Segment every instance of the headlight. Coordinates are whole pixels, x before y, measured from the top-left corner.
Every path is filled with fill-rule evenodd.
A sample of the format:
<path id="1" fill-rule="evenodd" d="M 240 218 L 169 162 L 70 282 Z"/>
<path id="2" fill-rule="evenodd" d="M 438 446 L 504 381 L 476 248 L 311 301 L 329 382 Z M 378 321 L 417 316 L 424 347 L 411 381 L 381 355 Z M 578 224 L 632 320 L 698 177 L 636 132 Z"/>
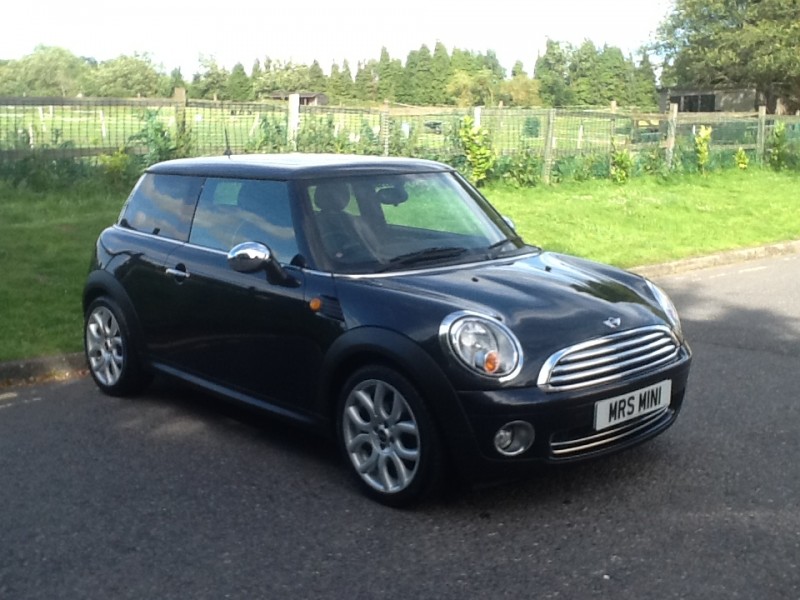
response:
<path id="1" fill-rule="evenodd" d="M 649 280 L 645 280 L 651 292 L 659 305 L 665 313 L 679 339 L 682 339 L 682 327 L 678 313 L 674 305 L 666 293 L 658 286 Z"/>
<path id="2" fill-rule="evenodd" d="M 487 316 L 465 311 L 460 311 L 449 315 L 442 321 L 440 328 L 440 338 L 445 348 L 451 352 L 468 368 L 474 372 L 504 381 L 515 377 L 521 369 L 523 357 L 519 342 L 512 332 L 503 324 Z"/>

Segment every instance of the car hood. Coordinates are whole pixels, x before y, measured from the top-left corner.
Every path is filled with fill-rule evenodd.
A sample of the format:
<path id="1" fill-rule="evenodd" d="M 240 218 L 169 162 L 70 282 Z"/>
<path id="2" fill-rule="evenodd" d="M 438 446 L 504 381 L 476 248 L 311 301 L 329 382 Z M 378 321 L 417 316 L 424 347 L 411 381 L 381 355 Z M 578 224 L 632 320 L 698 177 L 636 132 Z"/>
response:
<path id="1" fill-rule="evenodd" d="M 396 329 L 423 344 L 430 343 L 430 338 L 437 335 L 440 322 L 446 315 L 458 310 L 469 310 L 492 316 L 504 322 L 518 337 L 529 366 L 539 365 L 555 351 L 582 341 L 638 327 L 667 323 L 665 316 L 650 293 L 643 278 L 621 270 L 570 256 L 546 252 L 511 260 L 498 260 L 449 268 L 432 269 L 413 273 L 400 273 L 385 277 L 351 279 L 337 284 L 349 326 L 372 325 Z"/>

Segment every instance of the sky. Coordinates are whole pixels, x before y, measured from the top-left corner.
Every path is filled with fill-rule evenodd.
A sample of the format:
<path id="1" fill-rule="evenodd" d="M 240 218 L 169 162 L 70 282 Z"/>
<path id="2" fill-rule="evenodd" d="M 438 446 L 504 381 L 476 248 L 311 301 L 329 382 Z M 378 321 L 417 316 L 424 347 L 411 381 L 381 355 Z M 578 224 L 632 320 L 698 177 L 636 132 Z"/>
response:
<path id="1" fill-rule="evenodd" d="M 454 47 L 479 52 L 493 50 L 509 73 L 515 61 L 520 59 L 530 74 L 538 54 L 543 52 L 548 38 L 577 45 L 587 38 L 599 46 L 606 44 L 619 47 L 628 55 L 650 40 L 669 9 L 670 0 L 491 0 L 484 2 L 441 0 L 406 0 L 394 3 L 354 0 L 215 1 L 197 0 L 190 3 L 147 0 L 125 3 L 91 0 L 68 2 L 61 0 L 39 0 L 34 3 L 8 2 L 2 11 L 4 25 L 0 43 L 0 59 L 18 59 L 32 52 L 38 44 L 64 47 L 75 54 L 103 61 L 125 54 L 146 53 L 167 72 L 178 66 L 187 79 L 199 70 L 199 56 L 210 57 L 229 69 L 240 61 L 249 73 L 255 59 L 271 58 L 307 65 L 316 59 L 327 73 L 333 61 L 349 60 L 353 73 L 359 60 L 378 59 L 384 45 L 392 57 L 405 61 L 408 52 L 426 43 L 430 49 L 440 40 L 450 52 Z"/>

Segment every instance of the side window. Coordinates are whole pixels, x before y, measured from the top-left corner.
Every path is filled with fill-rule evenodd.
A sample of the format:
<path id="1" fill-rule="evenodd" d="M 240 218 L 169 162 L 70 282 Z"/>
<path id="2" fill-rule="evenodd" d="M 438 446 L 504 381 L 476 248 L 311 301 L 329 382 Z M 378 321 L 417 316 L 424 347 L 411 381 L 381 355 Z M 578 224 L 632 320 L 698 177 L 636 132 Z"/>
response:
<path id="1" fill-rule="evenodd" d="M 202 178 L 176 175 L 145 174 L 138 183 L 122 212 L 119 224 L 124 227 L 145 233 L 182 241 L 186 241 L 188 237 L 193 209 L 202 185 Z"/>
<path id="2" fill-rule="evenodd" d="M 280 262 L 289 263 L 298 251 L 292 219 L 290 199 L 287 182 L 278 181 L 208 178 L 204 187 L 197 206 L 189 239 L 191 243 L 227 252 L 236 244 L 246 241 L 256 241 L 268 245 Z"/>

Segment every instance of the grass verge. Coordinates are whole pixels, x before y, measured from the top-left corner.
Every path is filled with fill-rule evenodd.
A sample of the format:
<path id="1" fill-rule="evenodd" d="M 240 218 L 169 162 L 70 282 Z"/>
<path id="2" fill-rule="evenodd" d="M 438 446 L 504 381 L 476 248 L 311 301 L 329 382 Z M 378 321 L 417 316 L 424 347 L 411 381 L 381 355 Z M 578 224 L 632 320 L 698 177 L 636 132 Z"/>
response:
<path id="1" fill-rule="evenodd" d="M 61 192 L 38 193 L 16 189 L 0 181 L 0 327 L 0 361 L 80 351 L 82 326 L 81 293 L 88 269 L 92 248 L 100 231 L 115 220 L 125 198 L 125 193 L 80 188 Z"/>
<path id="2" fill-rule="evenodd" d="M 655 263 L 703 255 L 725 250 L 757 246 L 768 243 L 800 239 L 800 201 L 798 195 L 799 175 L 762 170 L 732 171 L 676 177 L 664 180 L 648 177 L 633 179 L 624 186 L 608 181 L 595 181 L 519 190 L 499 187 L 485 189 L 485 194 L 501 212 L 511 217 L 525 240 L 551 250 L 574 254 L 623 267 Z"/>
<path id="3" fill-rule="evenodd" d="M 515 220 L 519 232 L 527 241 L 550 249 L 627 267 L 800 238 L 800 212 L 797 199 L 798 175 L 757 170 L 675 178 L 665 181 L 652 178 L 635 179 L 621 186 L 603 180 L 528 189 L 495 186 L 484 189 L 485 195 L 505 214 Z M 0 361 L 80 351 L 82 324 L 80 298 L 93 244 L 101 230 L 116 219 L 127 192 L 79 187 L 61 192 L 37 193 L 0 184 Z"/>

